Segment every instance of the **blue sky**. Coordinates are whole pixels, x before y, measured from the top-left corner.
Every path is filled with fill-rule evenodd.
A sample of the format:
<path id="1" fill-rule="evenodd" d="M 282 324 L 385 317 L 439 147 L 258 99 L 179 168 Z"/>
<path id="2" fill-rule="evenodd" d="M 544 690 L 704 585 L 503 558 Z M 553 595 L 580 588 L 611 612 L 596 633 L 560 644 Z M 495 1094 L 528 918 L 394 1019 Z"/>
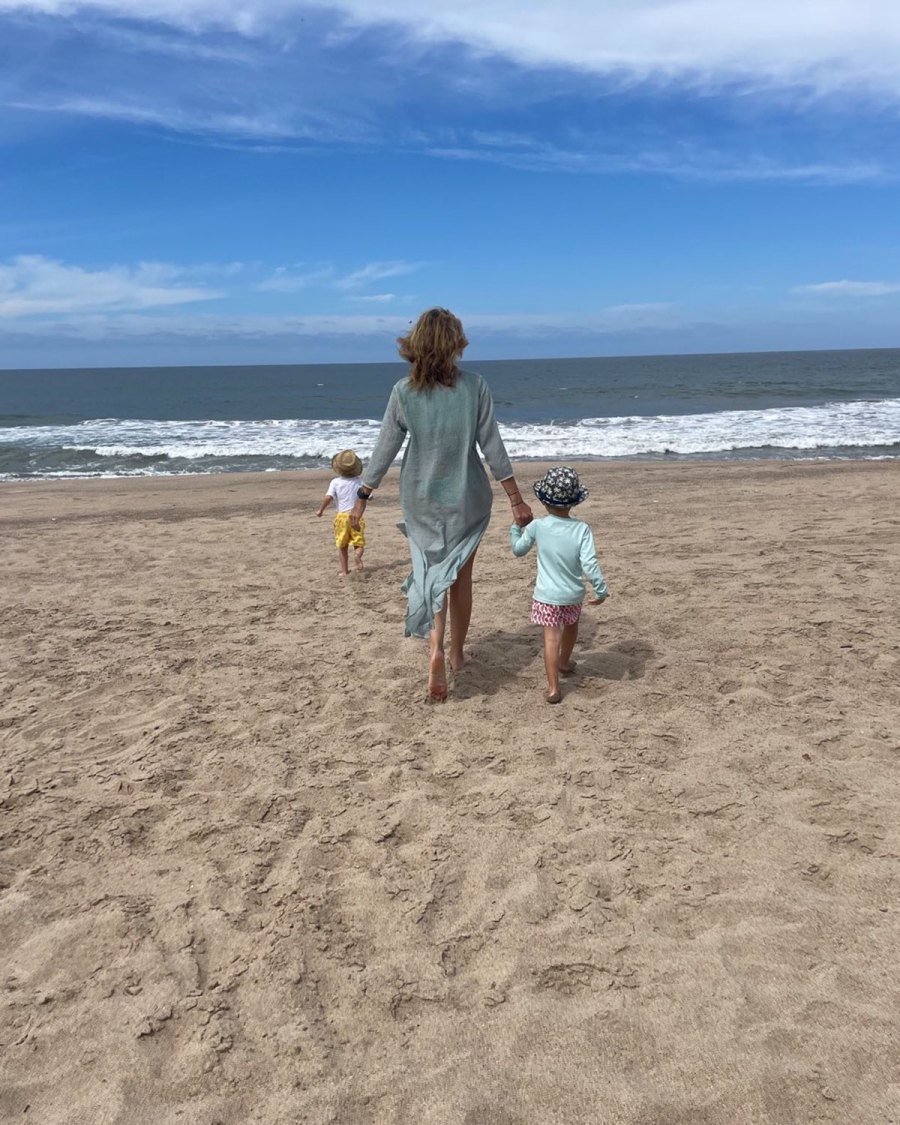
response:
<path id="1" fill-rule="evenodd" d="M 394 336 L 428 304 L 447 304 L 464 318 L 475 358 L 808 348 L 900 346 L 900 8 L 894 0 L 758 0 L 737 18 L 732 0 L 460 0 L 443 13 L 411 0 L 258 0 L 244 4 L 219 0 L 0 0 L 0 367 L 391 359 Z"/>

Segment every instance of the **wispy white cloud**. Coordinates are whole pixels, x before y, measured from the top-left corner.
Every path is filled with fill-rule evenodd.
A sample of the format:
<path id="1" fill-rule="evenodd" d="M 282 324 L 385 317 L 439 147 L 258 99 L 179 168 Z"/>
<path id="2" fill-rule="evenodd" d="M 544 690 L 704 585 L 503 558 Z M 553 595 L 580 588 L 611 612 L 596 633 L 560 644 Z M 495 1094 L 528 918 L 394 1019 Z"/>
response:
<path id="1" fill-rule="evenodd" d="M 247 339 L 297 335 L 330 337 L 395 335 L 409 326 L 409 317 L 405 314 L 216 315 L 199 313 L 192 316 L 127 313 L 61 316 L 51 321 L 19 320 L 0 321 L 0 332 L 37 336 L 88 339 L 125 339 L 164 336 L 207 339 L 239 337 Z M 485 336 L 500 335 L 529 338 L 559 335 L 586 336 L 640 329 L 649 330 L 677 327 L 686 322 L 675 306 L 658 302 L 604 307 L 587 314 L 527 313 L 495 313 L 460 310 L 466 328 Z"/>
<path id="2" fill-rule="evenodd" d="M 296 267 L 280 266 L 275 268 L 271 275 L 258 282 L 255 287 L 259 292 L 295 292 L 319 284 L 333 283 L 336 275 L 334 267 L 328 263 L 311 267 Z"/>
<path id="3" fill-rule="evenodd" d="M 195 33 L 220 28 L 244 37 L 277 36 L 285 41 L 298 32 L 299 20 L 306 14 L 330 11 L 344 18 L 349 29 L 391 24 L 403 39 L 426 46 L 453 43 L 504 56 L 525 66 L 559 67 L 641 81 L 688 84 L 699 89 L 734 83 L 750 89 L 800 87 L 823 94 L 852 88 L 900 97 L 900 9 L 894 0 L 760 0 L 737 9 L 722 0 L 561 0 L 524 3 L 520 0 L 457 0 L 453 5 L 424 5 L 418 0 L 245 0 L 239 6 L 227 0 L 0 0 L 0 12 L 27 12 L 67 17 L 82 12 L 173 26 Z"/>
<path id="4" fill-rule="evenodd" d="M 0 264 L 0 317 L 14 318 L 63 313 L 156 308 L 210 300 L 224 295 L 211 287 L 185 283 L 194 272 L 164 263 L 141 263 L 134 267 L 117 266 L 93 270 L 64 263 L 36 255 L 24 255 Z"/>
<path id="5" fill-rule="evenodd" d="M 565 172 L 596 175 L 630 173 L 650 174 L 688 180 L 715 182 L 799 182 L 837 185 L 863 183 L 893 178 L 893 172 L 876 160 L 834 162 L 794 161 L 744 153 L 731 153 L 682 144 L 667 150 L 661 148 L 618 152 L 601 144 L 597 147 L 586 137 L 578 147 L 563 148 L 546 142 L 519 140 L 516 145 L 501 142 L 495 148 L 491 137 L 482 145 L 432 146 L 427 149 L 430 155 L 446 159 L 488 162 L 524 170 Z"/>
<path id="6" fill-rule="evenodd" d="M 298 141 L 341 137 L 323 120 L 305 120 L 302 112 L 286 117 L 280 117 L 270 112 L 230 112 L 209 107 L 143 103 L 135 100 L 94 97 L 70 97 L 54 98 L 45 96 L 34 100 L 12 100 L 7 103 L 11 108 L 63 114 L 130 123 L 142 126 L 153 126 L 179 133 L 219 136 L 256 142 Z"/>
<path id="7" fill-rule="evenodd" d="M 895 64 L 900 46 L 900 10 L 893 0 L 761 0 L 735 11 L 734 5 L 718 0 L 561 0 L 523 4 L 520 0 L 458 0 L 452 5 L 422 5 L 416 0 L 331 0 L 330 4 L 361 24 L 382 20 L 394 21 L 424 42 L 462 42 L 480 50 L 494 51 L 529 66 L 557 66 L 639 80 L 684 83 L 699 88 L 736 83 L 750 88 L 801 86 L 822 93 L 854 87 L 900 96 L 900 75 Z"/>
<path id="8" fill-rule="evenodd" d="M 291 267 L 283 266 L 277 267 L 271 275 L 258 283 L 254 288 L 266 292 L 294 292 L 317 285 L 347 292 L 360 289 L 373 282 L 410 274 L 422 268 L 424 263 L 399 260 L 368 263 L 348 273 L 341 273 L 331 262 L 309 266 L 302 263 Z M 369 300 L 393 299 L 393 294 L 365 297 Z"/>
<path id="9" fill-rule="evenodd" d="M 205 145 L 281 154 L 320 145 L 428 154 L 441 159 L 483 161 L 529 171 L 650 175 L 716 182 L 790 182 L 831 185 L 858 184 L 895 179 L 900 162 L 887 142 L 900 92 L 900 5 L 893 0 L 758 0 L 736 20 L 725 0 L 461 0 L 452 7 L 427 7 L 413 0 L 189 0 L 0 0 L 0 22 L 18 30 L 0 73 L 0 106 L 114 122 L 189 138 Z M 836 146 L 833 112 L 875 123 L 871 130 L 843 128 Z M 589 133 L 585 99 L 602 98 L 603 129 Z M 165 82 L 159 81 L 161 56 L 165 56 Z"/>
<path id="10" fill-rule="evenodd" d="M 394 261 L 372 262 L 337 280 L 335 284 L 340 289 L 354 289 L 363 286 L 367 283 L 410 274 L 420 269 L 424 263 L 399 260 Z"/>
<path id="11" fill-rule="evenodd" d="M 395 335 L 408 325 L 408 318 L 401 316 L 316 314 L 292 316 L 266 315 L 171 315 L 123 313 L 62 316 L 49 321 L 0 319 L 0 334 L 35 336 L 43 338 L 106 339 L 150 339 L 160 337 L 207 340 L 236 338 L 257 339 L 285 336 L 321 336 L 326 337 Z"/>
<path id="12" fill-rule="evenodd" d="M 243 292 L 294 293 L 307 289 L 317 290 L 319 304 L 323 294 L 338 304 L 350 299 L 375 304 L 388 304 L 398 299 L 393 292 L 365 292 L 366 286 L 383 278 L 409 275 L 423 264 L 404 261 L 370 262 L 350 271 L 340 271 L 330 262 L 278 267 L 260 281 L 261 263 L 232 262 L 188 264 L 149 262 L 93 268 L 36 255 L 21 255 L 5 262 L 0 259 L 0 318 L 10 321 L 25 318 L 41 318 L 36 330 L 53 329 L 48 317 L 61 316 L 59 323 L 67 332 L 65 314 L 78 314 L 78 323 L 88 324 L 88 314 L 134 312 L 239 296 Z M 244 320 L 246 324 L 265 326 L 269 321 L 265 318 Z M 336 316 L 335 323 L 356 323 L 356 318 Z M 138 317 L 134 329 L 151 323 Z M 114 318 L 97 323 L 113 325 L 119 318 Z"/>
<path id="13" fill-rule="evenodd" d="M 684 324 L 684 315 L 675 304 L 664 302 L 642 302 L 601 307 L 591 312 L 577 314 L 563 313 L 519 313 L 497 314 L 474 312 L 462 316 L 467 328 L 486 333 L 498 333 L 538 336 L 559 333 L 568 333 L 574 335 L 598 335 L 635 329 L 650 330 L 668 328 Z"/>
<path id="14" fill-rule="evenodd" d="M 436 143 L 424 130 L 391 138 L 389 144 L 397 150 L 422 151 L 439 159 L 489 163 L 526 171 L 543 171 L 593 175 L 644 174 L 707 182 L 791 182 L 830 185 L 849 185 L 897 179 L 899 173 L 879 159 L 809 160 L 742 151 L 732 152 L 687 143 L 683 138 L 669 148 L 632 148 L 623 143 L 627 138 L 581 136 L 569 128 L 566 146 L 523 134 L 459 131 L 452 144 Z M 305 142 L 375 146 L 388 143 L 373 124 L 297 107 L 273 110 L 260 106 L 256 112 L 235 112 L 208 106 L 188 106 L 131 100 L 99 97 L 43 97 L 32 100 L 15 99 L 6 104 L 13 108 L 124 122 L 212 140 L 269 153 L 294 151 Z M 156 93 L 149 90 L 143 96 L 150 99 Z"/>
<path id="15" fill-rule="evenodd" d="M 870 281 L 839 280 L 796 286 L 792 287 L 791 293 L 798 295 L 818 295 L 840 297 L 867 298 L 887 296 L 900 293 L 900 282 Z"/>
<path id="16" fill-rule="evenodd" d="M 92 30 L 98 39 L 106 48 L 133 55 L 152 55 L 178 59 L 184 58 L 192 62 L 211 62 L 231 64 L 253 65 L 258 61 L 253 43 L 243 39 L 229 38 L 227 42 L 212 41 L 196 34 L 183 35 L 179 29 L 161 26 L 125 24 L 116 20 L 95 24 Z"/>

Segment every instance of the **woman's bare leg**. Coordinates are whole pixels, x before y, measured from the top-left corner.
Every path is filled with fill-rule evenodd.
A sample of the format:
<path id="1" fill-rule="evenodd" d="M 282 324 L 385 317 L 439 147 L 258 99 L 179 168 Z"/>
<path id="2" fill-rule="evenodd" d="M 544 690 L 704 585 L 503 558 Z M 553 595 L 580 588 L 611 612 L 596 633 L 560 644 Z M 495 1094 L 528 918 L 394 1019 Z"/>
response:
<path id="1" fill-rule="evenodd" d="M 465 664 L 464 645 L 470 624 L 472 608 L 472 579 L 475 551 L 460 569 L 456 580 L 449 590 L 449 606 L 451 634 L 449 663 L 452 669 L 457 672 Z"/>
<path id="2" fill-rule="evenodd" d="M 558 703 L 561 698 L 559 683 L 560 646 L 562 631 L 561 627 L 544 626 L 544 660 L 548 686 L 547 702 Z"/>
<path id="3" fill-rule="evenodd" d="M 428 691 L 431 698 L 440 702 L 447 698 L 447 684 L 444 643 L 447 614 L 447 598 L 445 598 L 442 609 L 435 615 L 433 627 L 430 636 L 430 653 Z"/>
<path id="4" fill-rule="evenodd" d="M 463 648 L 470 623 L 472 607 L 472 575 L 475 551 L 460 569 L 456 580 L 450 588 L 442 608 L 435 616 L 430 639 L 429 679 L 428 689 L 432 699 L 442 700 L 447 698 L 447 682 L 445 650 L 445 636 L 448 613 L 448 607 L 451 626 L 450 666 L 456 672 L 466 663 Z"/>

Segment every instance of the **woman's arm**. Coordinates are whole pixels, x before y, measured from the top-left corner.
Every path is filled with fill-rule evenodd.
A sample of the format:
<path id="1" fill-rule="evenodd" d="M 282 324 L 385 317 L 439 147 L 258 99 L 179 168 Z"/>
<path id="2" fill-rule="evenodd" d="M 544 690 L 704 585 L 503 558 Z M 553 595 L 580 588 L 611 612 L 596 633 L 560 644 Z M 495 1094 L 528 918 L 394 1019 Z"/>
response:
<path id="1" fill-rule="evenodd" d="M 486 384 L 482 379 L 479 390 L 477 442 L 496 480 L 500 482 L 510 500 L 514 520 L 518 526 L 523 527 L 532 521 L 533 515 L 530 507 L 523 499 L 515 478 L 495 417 L 492 395 Z"/>
<path id="2" fill-rule="evenodd" d="M 510 476 L 500 482 L 510 500 L 513 518 L 519 527 L 524 527 L 532 522 L 534 517 L 530 506 L 524 501 L 514 476 Z"/>
<path id="3" fill-rule="evenodd" d="M 373 490 L 377 488 L 399 452 L 407 433 L 407 428 L 396 386 L 392 391 L 389 399 L 375 446 L 363 474 L 363 483 L 366 489 Z"/>
<path id="4" fill-rule="evenodd" d="M 479 390 L 477 429 L 477 441 L 495 479 L 501 482 L 514 475 L 495 417 L 492 395 L 485 382 L 481 379 Z"/>
<path id="5" fill-rule="evenodd" d="M 402 445 L 407 433 L 407 429 L 397 391 L 395 386 L 391 393 L 376 443 L 364 473 L 362 487 L 370 495 L 378 487 L 394 460 Z M 352 527 L 358 528 L 359 521 L 365 513 L 367 498 L 358 497 L 350 513 L 349 522 Z"/>

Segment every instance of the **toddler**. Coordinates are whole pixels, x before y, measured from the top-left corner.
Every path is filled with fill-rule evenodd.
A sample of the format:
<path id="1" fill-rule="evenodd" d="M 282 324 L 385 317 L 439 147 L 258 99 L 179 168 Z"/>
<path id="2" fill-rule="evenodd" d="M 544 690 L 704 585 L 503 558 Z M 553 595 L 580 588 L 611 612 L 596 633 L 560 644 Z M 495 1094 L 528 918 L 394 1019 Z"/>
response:
<path id="1" fill-rule="evenodd" d="M 561 701 L 559 676 L 575 670 L 571 656 L 578 634 L 578 624 L 585 595 L 582 574 L 587 575 L 596 596 L 586 604 L 598 605 L 610 595 L 598 562 L 591 530 L 586 523 L 570 515 L 572 508 L 585 500 L 589 492 L 581 486 L 576 472 L 568 467 L 551 468 L 542 479 L 534 483 L 533 491 L 548 513 L 524 527 L 512 526 L 510 531 L 513 553 L 521 558 L 537 543 L 537 576 L 532 602 L 531 623 L 544 626 L 544 659 L 548 685 L 547 703 L 555 704 Z"/>
<path id="2" fill-rule="evenodd" d="M 358 530 L 350 525 L 350 512 L 357 500 L 357 491 L 362 485 L 361 475 L 363 466 L 355 451 L 348 449 L 337 453 L 332 460 L 332 468 L 336 475 L 330 483 L 326 494 L 316 514 L 320 518 L 329 504 L 333 501 L 337 508 L 334 520 L 335 543 L 339 554 L 340 575 L 345 576 L 349 574 L 349 548 L 353 546 L 355 557 L 355 569 L 362 572 L 365 541 L 365 520 L 360 518 Z"/>

